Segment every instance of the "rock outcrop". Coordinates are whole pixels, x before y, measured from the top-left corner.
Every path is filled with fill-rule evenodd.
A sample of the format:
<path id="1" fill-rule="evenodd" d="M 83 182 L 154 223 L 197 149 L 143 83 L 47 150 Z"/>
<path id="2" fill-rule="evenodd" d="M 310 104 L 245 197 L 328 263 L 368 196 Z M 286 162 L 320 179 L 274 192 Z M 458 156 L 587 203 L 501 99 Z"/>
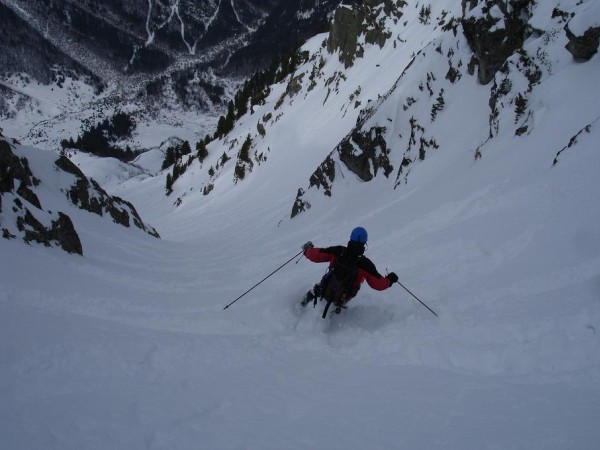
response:
<path id="1" fill-rule="evenodd" d="M 76 181 L 68 190 L 67 195 L 71 203 L 82 209 L 93 213 L 102 216 L 106 213 L 112 218 L 114 222 L 126 227 L 133 225 L 153 236 L 160 237 L 155 229 L 144 224 L 135 208 L 131 203 L 124 200 L 119 197 L 111 196 L 94 180 L 90 180 L 82 173 L 80 169 L 64 156 L 60 156 L 55 162 L 56 166 L 66 172 L 70 173 L 76 177 Z"/>
<path id="2" fill-rule="evenodd" d="M 43 211 L 41 203 L 37 195 L 33 192 L 33 188 L 39 185 L 40 181 L 34 177 L 29 165 L 27 158 L 20 158 L 13 153 L 11 146 L 6 140 L 0 140 L 0 213 L 4 212 L 2 199 L 6 193 L 12 197 L 12 208 L 10 212 L 15 215 L 15 224 L 17 229 L 22 235 L 24 241 L 28 243 L 33 242 L 41 243 L 46 246 L 56 245 L 68 252 L 82 255 L 83 251 L 79 237 L 71 220 L 66 214 L 59 212 L 56 219 L 52 220 L 52 214 Z M 3 228 L 3 238 L 16 238 L 15 234 L 10 231 L 7 224 L 0 223 Z M 42 221 L 48 222 L 48 216 L 51 222 L 49 226 L 44 225 Z M 26 202 L 30 204 L 31 208 L 26 207 Z M 40 216 L 39 220 L 32 211 Z"/>
<path id="3" fill-rule="evenodd" d="M 94 180 L 89 180 L 66 156 L 60 156 L 54 163 L 54 167 L 49 167 L 43 171 L 47 173 L 59 172 L 58 179 L 65 180 L 74 177 L 74 183 L 69 186 L 55 185 L 51 182 L 35 176 L 30 167 L 28 157 L 18 155 L 23 153 L 22 149 L 16 154 L 17 145 L 12 145 L 6 140 L 0 138 L 0 214 L 0 226 L 2 230 L 2 237 L 9 239 L 21 238 L 26 243 L 39 243 L 49 247 L 56 246 L 70 253 L 83 255 L 83 247 L 74 223 L 65 211 L 74 206 L 100 216 L 108 215 L 114 223 L 127 227 L 134 226 L 155 237 L 160 237 L 155 229 L 144 223 L 132 204 L 118 197 L 108 195 Z M 48 204 L 48 195 L 55 197 L 51 202 L 54 209 L 58 204 L 63 211 L 50 212 L 38 194 L 42 193 Z M 43 160 L 48 161 L 47 155 L 43 155 Z M 64 176 L 69 173 L 72 177 Z"/>
<path id="4" fill-rule="evenodd" d="M 365 132 L 358 130 L 354 130 L 351 135 L 346 138 L 339 144 L 337 149 L 341 160 L 349 170 L 356 174 L 362 181 L 370 181 L 375 177 L 380 169 L 382 169 L 386 177 L 394 170 L 389 160 L 388 155 L 390 151 L 383 136 L 385 132 L 385 128 L 381 127 L 375 127 L 369 131 Z"/>
<path id="5" fill-rule="evenodd" d="M 398 18 L 402 16 L 401 9 L 405 2 L 398 0 L 365 0 L 351 7 L 343 4 L 336 9 L 327 43 L 327 50 L 331 53 L 338 51 L 340 62 L 343 62 L 346 68 L 351 67 L 357 57 L 362 57 L 364 50 L 362 39 L 367 44 L 375 44 L 382 48 L 387 39 L 391 37 L 391 33 L 383 26 L 384 17 L 394 17 Z"/>
<path id="6" fill-rule="evenodd" d="M 475 55 L 475 59 L 471 65 L 478 65 L 478 78 L 481 84 L 485 85 L 491 82 L 497 72 L 505 62 L 517 49 L 521 48 L 528 34 L 527 22 L 530 14 L 529 10 L 532 0 L 512 0 L 508 2 L 496 0 L 487 0 L 481 7 L 481 15 L 468 15 L 462 20 L 463 32 L 471 48 Z"/>
<path id="7" fill-rule="evenodd" d="M 597 53 L 600 41 L 600 27 L 591 27 L 585 31 L 583 35 L 577 36 L 570 30 L 568 24 L 565 27 L 565 31 L 570 42 L 565 47 L 573 56 L 575 60 L 583 62 L 590 60 L 593 56 L 593 55 Z"/>

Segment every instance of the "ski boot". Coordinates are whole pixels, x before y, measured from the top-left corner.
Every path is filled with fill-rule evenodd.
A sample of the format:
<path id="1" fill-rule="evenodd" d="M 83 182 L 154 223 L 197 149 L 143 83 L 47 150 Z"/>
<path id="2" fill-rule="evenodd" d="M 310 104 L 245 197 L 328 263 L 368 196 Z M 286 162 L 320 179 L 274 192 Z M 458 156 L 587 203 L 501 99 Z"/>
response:
<path id="1" fill-rule="evenodd" d="M 340 314 L 343 309 L 347 309 L 348 307 L 344 305 L 336 305 L 336 307 L 334 311 L 335 314 Z"/>
<path id="2" fill-rule="evenodd" d="M 345 305 L 347 304 L 349 300 L 346 295 L 345 293 L 340 300 L 334 304 L 336 307 L 334 311 L 335 314 L 340 314 L 342 310 L 342 309 L 346 309 L 349 308 Z"/>
<path id="3" fill-rule="evenodd" d="M 301 302 L 301 306 L 304 307 L 309 303 L 315 299 L 313 292 L 312 293 L 312 290 L 306 293 L 302 301 Z"/>
<path id="4" fill-rule="evenodd" d="M 320 297 L 321 297 L 322 291 L 320 284 L 315 284 L 315 285 L 312 290 L 308 291 L 305 295 L 303 301 L 302 299 L 301 304 L 304 308 L 308 303 L 313 302 L 313 307 L 316 307 L 317 302 Z"/>

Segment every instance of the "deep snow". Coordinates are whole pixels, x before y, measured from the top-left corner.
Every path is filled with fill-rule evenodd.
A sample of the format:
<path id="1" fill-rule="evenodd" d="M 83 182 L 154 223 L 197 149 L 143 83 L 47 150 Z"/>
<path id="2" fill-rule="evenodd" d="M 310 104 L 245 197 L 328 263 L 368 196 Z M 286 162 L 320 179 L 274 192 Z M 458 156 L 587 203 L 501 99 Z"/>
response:
<path id="1" fill-rule="evenodd" d="M 446 109 L 440 113 L 435 130 L 445 147 L 413 166 L 406 183 L 393 190 L 394 181 L 380 176 L 365 184 L 343 168 L 331 198 L 312 193 L 312 208 L 291 221 L 288 217 L 297 189 L 355 122 L 358 112 L 346 107 L 348 97 L 361 84 L 365 101 L 389 90 L 409 59 L 389 58 L 401 50 L 367 48 L 363 64 L 358 61 L 337 95 L 326 101 L 326 85 L 301 93 L 268 128 L 262 147 L 271 149 L 267 160 L 235 186 L 232 179 L 233 164 L 224 167 L 216 178 L 207 179 L 206 171 L 236 137 L 241 141 L 279 98 L 286 85 L 276 86 L 265 107 L 239 123 L 227 142 L 211 143 L 209 161 L 189 168 L 171 197 L 164 197 L 164 175 L 142 174 L 122 183 L 119 175 L 105 179 L 111 191 L 133 202 L 143 218 L 159 230 L 161 241 L 90 217 L 79 231 L 85 257 L 2 239 L 0 281 L 0 448 L 89 449 L 265 449 L 336 448 L 359 449 L 597 449 L 600 438 L 600 234 L 598 121 L 552 164 L 556 155 L 582 127 L 599 117 L 597 82 L 600 66 L 598 55 L 586 64 L 573 63 L 560 40 L 548 49 L 556 64 L 528 101 L 535 119 L 531 134 L 517 137 L 508 125 L 483 148 L 483 156 L 475 161 L 473 151 L 487 135 L 489 90 L 467 76 L 454 88 L 447 86 Z M 437 319 L 398 286 L 380 293 L 364 287 L 342 315 L 322 320 L 322 305 L 302 309 L 298 303 L 305 291 L 321 278 L 325 268 L 299 257 L 225 311 L 223 307 L 293 256 L 308 239 L 321 246 L 345 243 L 353 226 L 365 226 L 370 235 L 367 253 L 382 273 L 395 270 L 402 282 L 440 315 Z M 407 82 L 371 120 L 402 119 L 401 102 L 415 86 Z M 427 45 L 430 29 L 413 25 L 411 46 Z M 84 156 L 76 161 L 100 179 L 106 172 L 103 166 Z M 333 56 L 323 69 L 327 77 L 341 67 Z M 205 198 L 198 187 L 213 181 L 215 190 Z M 323 37 L 308 42 L 306 47 L 317 53 Z M 376 57 L 388 62 L 387 72 L 378 70 Z M 431 68 L 440 64 L 432 57 L 422 63 Z M 553 95 L 568 85 L 569 97 Z"/>

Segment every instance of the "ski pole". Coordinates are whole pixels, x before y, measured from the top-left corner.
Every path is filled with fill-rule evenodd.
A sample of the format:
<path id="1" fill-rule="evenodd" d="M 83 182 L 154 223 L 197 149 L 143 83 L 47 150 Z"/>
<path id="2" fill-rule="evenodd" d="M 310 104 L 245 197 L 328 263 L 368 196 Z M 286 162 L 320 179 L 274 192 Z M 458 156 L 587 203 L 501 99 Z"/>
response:
<path id="1" fill-rule="evenodd" d="M 403 288 L 411 295 L 417 300 L 432 313 L 437 317 L 439 316 L 430 308 L 416 296 L 408 289 L 401 283 L 398 281 L 396 282 Z"/>
<path id="2" fill-rule="evenodd" d="M 232 302 L 225 306 L 224 310 L 228 308 L 240 299 L 259 285 L 278 271 L 297 257 L 305 251 L 301 249 L 301 251 L 279 267 L 252 287 L 242 294 Z"/>

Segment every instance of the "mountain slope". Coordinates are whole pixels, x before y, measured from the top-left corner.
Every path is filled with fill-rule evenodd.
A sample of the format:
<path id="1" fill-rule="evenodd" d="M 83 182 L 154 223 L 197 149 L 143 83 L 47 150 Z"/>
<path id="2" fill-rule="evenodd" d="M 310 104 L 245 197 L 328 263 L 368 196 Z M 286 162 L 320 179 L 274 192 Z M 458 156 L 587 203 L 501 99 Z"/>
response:
<path id="1" fill-rule="evenodd" d="M 22 24 L 43 35 L 48 41 L 98 75 L 106 81 L 130 72 L 137 73 L 155 72 L 166 68 L 181 56 L 193 56 L 197 53 L 207 53 L 213 45 L 237 39 L 262 20 L 276 1 L 270 0 L 238 0 L 234 2 L 215 2 L 211 1 L 191 2 L 187 0 L 149 1 L 144 0 L 104 2 L 100 5 L 90 1 L 73 2 L 68 0 L 54 2 L 36 1 L 4 0 L 2 8 L 12 11 L 25 20 Z M 27 46 L 23 39 L 15 38 L 22 45 Z"/>
<path id="2" fill-rule="evenodd" d="M 110 196 L 95 180 L 87 178 L 79 168 L 62 154 L 58 159 L 54 153 L 25 147 L 15 142 L 11 145 L 7 140 L 0 139 L 0 222 L 3 238 L 14 239 L 18 237 L 29 244 L 39 243 L 47 247 L 58 246 L 69 253 L 83 255 L 83 249 L 77 230 L 81 226 L 89 226 L 95 222 L 84 216 L 94 215 L 99 216 L 94 226 L 102 225 L 103 219 L 127 228 L 137 228 L 157 238 L 158 232 L 143 222 L 133 205 L 121 198 Z M 77 227 L 71 217 L 75 213 Z"/>
<path id="3" fill-rule="evenodd" d="M 239 186 L 251 197 L 254 184 L 272 183 L 273 177 L 285 184 L 288 195 L 302 189 L 290 207 L 292 217 L 308 207 L 322 193 L 330 196 L 345 169 L 352 172 L 363 182 L 378 177 L 387 178 L 390 188 L 400 190 L 409 183 L 410 174 L 427 156 L 460 152 L 476 163 L 494 148 L 527 148 L 540 138 L 548 152 L 544 164 L 553 162 L 555 156 L 572 138 L 595 124 L 600 116 L 593 86 L 598 66 L 593 62 L 579 62 L 564 48 L 570 43 L 563 15 L 570 16 L 569 25 L 583 35 L 586 29 L 593 29 L 598 13 L 591 4 L 572 5 L 572 11 L 558 16 L 550 4 L 525 6 L 504 15 L 499 8 L 485 12 L 484 3 L 468 12 L 458 3 L 431 5 L 425 17 L 423 7 L 407 6 L 397 11 L 388 8 L 388 1 L 376 5 L 337 15 L 331 35 L 317 36 L 305 46 L 306 62 L 284 81 L 269 88 L 270 93 L 263 105 L 253 107 L 252 112 L 238 119 L 236 126 L 226 137 L 208 146 L 210 157 L 201 164 L 196 161 L 187 171 L 195 182 L 187 184 L 183 175 L 180 188 L 175 184 L 175 196 L 184 196 L 195 205 L 211 202 L 211 194 Z M 524 43 L 498 62 L 484 60 L 471 49 L 503 39 L 512 33 L 519 34 L 512 40 Z M 360 20 L 367 20 L 355 32 L 353 48 L 341 49 L 335 34 L 336 20 L 344 37 L 352 27 L 346 20 Z M 469 42 L 469 34 L 460 30 L 471 23 L 481 27 L 479 40 Z M 567 99 L 552 100 L 559 86 L 577 86 Z M 498 72 L 492 80 L 486 74 L 482 85 L 478 67 L 494 65 Z M 252 143 L 249 160 L 241 160 L 239 151 L 249 136 Z M 510 14 L 522 14 L 521 25 L 506 29 L 498 25 L 512 20 Z M 290 151 L 303 153 L 302 167 L 287 155 Z M 236 166 L 245 166 L 245 179 L 240 180 L 235 171 Z M 567 114 L 569 124 L 563 122 L 569 108 L 582 110 L 582 114 Z M 305 172 L 314 171 L 307 181 Z"/>
<path id="4" fill-rule="evenodd" d="M 486 18 L 482 5 L 464 13 L 460 2 L 406 3 L 398 20 L 383 9 L 373 17 L 392 33 L 381 46 L 358 33 L 354 49 L 328 51 L 326 33 L 307 42 L 308 59 L 285 81 L 272 87 L 266 102 L 238 120 L 229 135 L 208 145 L 209 156 L 201 165 L 197 159 L 175 183 L 172 196 L 165 196 L 165 173 L 111 184 L 111 193 L 127 198 L 160 233 L 163 240 L 115 227 L 85 226 L 80 233 L 87 250 L 84 258 L 0 238 L 1 253 L 8 259 L 0 271 L 0 387 L 8 399 L 0 405 L 0 443 L 7 448 L 348 448 L 462 449 L 466 448 L 595 449 L 600 436 L 596 422 L 600 412 L 600 303 L 600 267 L 598 154 L 598 54 L 581 63 L 568 51 L 564 17 L 573 16 L 569 28 L 581 36 L 599 19 L 595 2 L 562 1 L 533 4 L 524 15 L 533 31 L 494 79 L 485 86 L 471 61 L 475 53 L 461 29 L 462 20 Z M 438 319 L 398 287 L 378 293 L 365 286 L 341 315 L 321 320 L 322 305 L 302 310 L 298 303 L 305 291 L 322 277 L 325 266 L 291 259 L 308 239 L 321 246 L 343 243 L 357 224 L 369 230 L 368 255 L 382 272 L 395 270 L 403 283 L 438 313 Z M 249 134 L 253 142 L 244 178 L 235 177 L 239 151 Z M 288 260 L 288 264 L 225 311 L 223 307 Z M 300 188 L 304 210 L 290 218 Z M 541 68 L 531 85 L 527 74 L 534 63 Z M 456 31 L 438 24 L 446 9 L 445 23 L 458 23 Z M 326 160 L 334 169 L 317 171 Z M 224 152 L 232 160 L 217 165 Z"/>
<path id="5" fill-rule="evenodd" d="M 86 128 L 124 109 L 135 115 L 138 123 L 152 128 L 161 127 L 168 135 L 159 140 L 130 139 L 129 146 L 143 151 L 157 146 L 168 137 L 175 136 L 196 141 L 205 136 L 214 125 L 239 84 L 251 73 L 268 65 L 273 57 L 296 45 L 316 28 L 326 26 L 328 15 L 335 6 L 334 2 L 309 0 L 291 3 L 274 0 L 197 1 L 179 0 L 158 1 L 150 0 L 95 2 L 5 0 L 0 3 L 3 42 L 0 46 L 1 77 L 0 82 L 0 112 L 4 130 L 27 144 L 57 151 L 62 139 L 76 138 Z M 285 28 L 272 25 L 281 22 L 284 15 Z"/>

